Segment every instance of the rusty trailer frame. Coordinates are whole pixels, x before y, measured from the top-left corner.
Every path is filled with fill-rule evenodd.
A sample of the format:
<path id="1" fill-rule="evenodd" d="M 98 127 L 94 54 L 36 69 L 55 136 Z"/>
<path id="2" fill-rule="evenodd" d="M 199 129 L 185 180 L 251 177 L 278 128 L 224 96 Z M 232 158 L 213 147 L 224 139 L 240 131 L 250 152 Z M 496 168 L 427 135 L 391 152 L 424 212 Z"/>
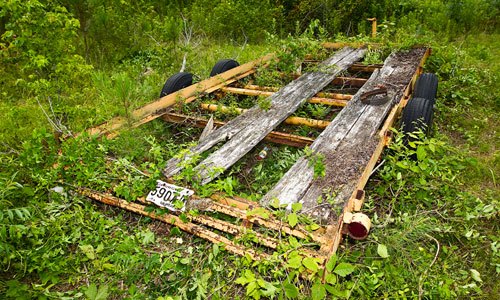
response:
<path id="1" fill-rule="evenodd" d="M 344 234 L 348 234 L 351 224 L 366 226 L 362 216 L 357 213 L 361 210 L 365 197 L 364 188 L 380 157 L 384 148 L 391 142 L 392 136 L 391 128 L 407 103 L 411 96 L 416 79 L 422 73 L 424 62 L 431 53 L 431 49 L 427 48 L 397 104 L 392 107 L 378 131 L 378 143 L 356 184 L 352 194 L 344 205 L 343 212 L 338 219 L 313 231 L 308 230 L 300 224 L 292 227 L 282 220 L 275 217 L 271 211 L 265 216 L 249 213 L 255 209 L 268 210 L 258 203 L 238 197 L 230 197 L 220 194 L 211 195 L 210 200 L 193 196 L 190 201 L 199 201 L 203 203 L 204 209 L 240 220 L 238 224 L 208 215 L 200 214 L 195 215 L 187 214 L 188 222 L 175 213 L 166 213 L 158 214 L 146 208 L 150 204 L 143 197 L 134 202 L 129 202 L 112 195 L 83 188 L 77 189 L 80 194 L 105 204 L 125 209 L 175 226 L 184 231 L 214 243 L 222 243 L 227 251 L 257 260 L 269 257 L 269 251 L 260 251 L 236 242 L 240 238 L 251 232 L 256 244 L 272 250 L 277 248 L 286 240 L 258 232 L 252 229 L 261 227 L 300 239 L 309 240 L 318 247 L 301 249 L 301 253 L 307 256 L 318 258 L 323 266 L 337 250 Z M 251 85 L 236 87 L 230 85 L 239 80 L 254 74 L 258 68 L 269 64 L 275 55 L 268 55 L 261 58 L 242 65 L 163 97 L 134 111 L 131 118 L 135 121 L 131 124 L 121 117 L 115 118 L 102 125 L 89 129 L 88 133 L 112 138 L 119 134 L 120 129 L 129 125 L 135 127 L 158 118 L 168 122 L 189 124 L 202 128 L 207 125 L 207 119 L 170 112 L 168 108 L 180 102 L 187 103 L 197 100 L 210 93 L 219 92 L 251 96 L 271 96 L 278 89 Z M 266 141 L 298 147 L 304 147 L 312 144 L 315 139 L 271 130 L 265 137 Z M 354 96 L 340 93 L 318 93 L 307 101 L 314 103 L 344 107 Z M 331 122 L 320 120 L 288 118 L 289 123 L 324 128 Z M 363 86 L 368 79 L 336 77 L 334 83 L 349 83 L 355 86 Z M 349 67 L 356 71 L 375 72 L 383 65 L 364 65 L 356 63 Z M 326 43 L 324 47 L 336 50 L 346 46 L 365 46 L 339 43 Z M 220 111 L 221 107 L 208 104 L 201 104 L 203 109 Z M 227 123 L 215 120 L 214 125 L 220 128 Z M 166 181 L 173 182 L 170 178 Z"/>

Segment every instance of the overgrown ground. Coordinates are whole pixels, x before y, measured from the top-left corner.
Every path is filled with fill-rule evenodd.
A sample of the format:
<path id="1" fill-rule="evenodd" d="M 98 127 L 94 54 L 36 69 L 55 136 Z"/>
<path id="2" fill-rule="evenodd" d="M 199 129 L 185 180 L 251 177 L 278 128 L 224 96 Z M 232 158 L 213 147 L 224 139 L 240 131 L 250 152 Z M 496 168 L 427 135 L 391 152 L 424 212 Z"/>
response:
<path id="1" fill-rule="evenodd" d="M 308 269 L 314 274 L 314 263 L 302 261 L 285 269 L 279 265 L 283 257 L 279 252 L 271 261 L 258 263 L 232 255 L 223 248 L 186 234 L 171 226 L 93 202 L 71 192 L 72 187 L 61 182 L 109 191 L 129 200 L 142 196 L 153 187 L 165 162 L 198 135 L 199 131 L 157 122 L 126 131 L 115 140 L 98 140 L 84 136 L 60 143 L 53 139 L 52 127 L 42 108 L 59 128 L 76 133 L 156 99 L 164 80 L 180 68 L 183 51 L 167 63 L 158 48 L 132 56 L 113 67 L 93 68 L 77 60 L 68 62 L 74 67 L 74 76 L 63 73 L 49 81 L 19 77 L 15 85 L 2 89 L 0 135 L 2 139 L 0 179 L 0 295 L 8 299 L 55 298 L 201 299 L 272 298 L 360 298 L 496 299 L 500 291 L 498 280 L 500 269 L 499 218 L 499 187 L 500 161 L 498 123 L 499 107 L 498 86 L 500 38 L 498 34 L 481 32 L 446 36 L 410 26 L 401 29 L 386 23 L 377 41 L 387 45 L 382 52 L 373 48 L 369 59 L 377 63 L 388 51 L 421 43 L 431 45 L 433 52 L 426 65 L 426 71 L 436 73 L 440 78 L 433 136 L 407 149 L 398 139 L 385 154 L 383 163 L 367 185 L 368 198 L 364 210 L 373 220 L 373 229 L 367 240 L 359 242 L 346 239 L 342 244 L 335 262 L 330 260 L 334 275 L 328 279 L 328 284 L 320 284 L 316 275 L 309 281 L 299 279 L 297 273 Z M 320 27 L 316 23 L 304 35 L 283 39 L 269 35 L 266 43 L 255 45 L 239 43 L 217 45 L 203 37 L 194 49 L 189 49 L 188 70 L 205 79 L 217 59 L 229 57 L 245 62 L 269 52 L 282 51 L 282 58 L 293 60 L 316 48 Z M 286 147 L 275 147 L 269 158 L 250 167 L 239 164 L 211 189 L 255 199 L 266 192 L 302 152 Z M 408 158 L 418 150 L 417 162 Z M 62 194 L 53 190 L 58 186 L 65 188 Z M 152 175 L 144 176 L 135 167 Z M 365 35 L 353 40 L 369 40 Z M 5 68 L 4 81 L 10 82 Z M 246 171 L 244 179 L 236 174 Z M 14 66 L 5 60 L 6 68 Z"/>

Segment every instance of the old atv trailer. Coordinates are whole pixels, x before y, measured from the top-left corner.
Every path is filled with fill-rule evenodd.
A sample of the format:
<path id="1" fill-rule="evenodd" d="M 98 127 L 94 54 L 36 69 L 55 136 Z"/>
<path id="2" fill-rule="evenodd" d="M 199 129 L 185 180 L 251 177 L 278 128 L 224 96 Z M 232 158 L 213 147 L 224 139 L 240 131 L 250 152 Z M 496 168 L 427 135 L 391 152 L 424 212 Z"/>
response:
<path id="1" fill-rule="evenodd" d="M 367 49 L 328 44 L 333 53 L 309 72 L 297 74 L 297 78 L 281 88 L 253 85 L 252 81 L 258 69 L 267 66 L 274 56 L 270 55 L 241 65 L 231 60 L 222 60 L 212 71 L 215 75 L 203 81 L 184 87 L 185 82 L 191 80 L 191 74 L 174 75 L 180 86 L 176 87 L 173 79 L 165 83 L 170 90 L 180 89 L 134 111 L 132 126 L 138 126 L 158 118 L 168 122 L 204 128 L 214 126 L 213 130 L 207 130 L 196 145 L 168 161 L 163 172 L 165 177 L 154 190 L 135 202 L 129 202 L 112 195 L 81 188 L 79 192 L 87 197 L 171 224 L 187 232 L 212 242 L 224 244 L 226 250 L 255 259 L 266 258 L 276 249 L 290 240 L 287 236 L 292 236 L 300 241 L 301 255 L 314 257 L 323 265 L 337 249 L 344 233 L 355 239 L 364 239 L 370 230 L 370 220 L 360 212 L 365 196 L 364 188 L 384 148 L 391 140 L 391 127 L 412 97 L 413 89 L 431 49 L 419 48 L 392 53 L 381 65 L 365 65 L 361 63 Z M 259 202 L 217 193 L 205 198 L 201 197 L 191 187 L 178 185 L 174 179 L 196 156 L 208 151 L 212 151 L 208 156 L 191 167 L 200 185 L 206 185 L 216 178 L 224 176 L 224 172 L 249 153 L 263 140 L 273 143 L 309 148 Z M 235 110 L 218 105 L 204 103 L 207 96 L 215 93 L 240 95 L 238 97 L 260 97 L 261 102 L 248 109 L 239 109 L 236 117 L 226 122 L 175 112 L 176 103 L 199 102 L 199 111 L 216 111 L 220 114 Z M 405 114 L 406 127 L 414 129 L 414 122 L 422 118 L 429 122 L 437 84 L 431 75 L 425 75 L 425 80 L 419 84 L 419 98 Z M 322 120 L 290 116 L 306 102 L 331 106 L 340 111 L 334 119 Z M 285 221 L 275 216 L 275 206 L 287 211 L 293 208 L 315 220 L 319 226 L 306 226 Z M 119 117 L 87 131 L 96 135 L 116 136 L 121 128 L 130 123 Z M 323 131 L 315 138 L 278 131 L 284 123 L 319 128 Z M 147 208 L 156 205 L 169 208 L 171 212 L 158 214 Z M 315 165 L 321 157 L 324 176 L 315 175 Z M 245 246 L 239 239 L 252 235 L 252 247 Z M 186 213 L 180 214 L 180 210 L 197 209 L 197 214 Z M 365 74 L 364 78 L 345 74 Z"/>

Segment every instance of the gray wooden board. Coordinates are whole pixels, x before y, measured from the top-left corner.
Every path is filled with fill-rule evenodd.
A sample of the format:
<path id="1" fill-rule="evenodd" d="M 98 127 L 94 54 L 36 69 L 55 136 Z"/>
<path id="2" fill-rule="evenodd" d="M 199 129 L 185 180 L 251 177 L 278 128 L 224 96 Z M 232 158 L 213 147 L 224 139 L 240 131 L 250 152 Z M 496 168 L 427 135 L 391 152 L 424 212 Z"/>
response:
<path id="1" fill-rule="evenodd" d="M 290 205 L 296 202 L 303 203 L 302 212 L 322 222 L 330 223 L 338 218 L 346 202 L 353 193 L 358 181 L 373 153 L 378 142 L 378 129 L 393 106 L 399 101 L 417 69 L 426 49 L 413 49 L 407 52 L 394 53 L 389 56 L 380 70 L 374 72 L 366 83 L 354 96 L 348 104 L 314 142 L 311 146 L 312 153 L 307 157 L 302 157 L 292 166 L 271 191 L 266 194 L 261 201 L 261 205 L 268 205 L 277 199 L 281 205 Z M 387 87 L 390 101 L 380 105 L 371 105 L 362 103 L 359 98 L 363 93 L 372 90 L 381 84 Z M 315 158 L 322 157 L 326 172 L 326 176 L 322 177 L 315 176 L 312 162 Z"/>
<path id="2" fill-rule="evenodd" d="M 320 91 L 344 70 L 363 57 L 366 49 L 343 48 L 318 66 L 319 71 L 304 74 L 268 98 L 271 104 L 269 109 L 262 109 L 257 105 L 230 121 L 225 125 L 209 134 L 197 145 L 189 149 L 183 156 L 174 158 L 168 161 L 164 172 L 165 176 L 169 177 L 178 173 L 189 160 L 220 142 L 228 140 L 222 147 L 210 155 L 195 168 L 196 173 L 202 184 L 208 183 L 234 164 L 254 147 L 270 132 L 295 111 L 308 99 Z"/>

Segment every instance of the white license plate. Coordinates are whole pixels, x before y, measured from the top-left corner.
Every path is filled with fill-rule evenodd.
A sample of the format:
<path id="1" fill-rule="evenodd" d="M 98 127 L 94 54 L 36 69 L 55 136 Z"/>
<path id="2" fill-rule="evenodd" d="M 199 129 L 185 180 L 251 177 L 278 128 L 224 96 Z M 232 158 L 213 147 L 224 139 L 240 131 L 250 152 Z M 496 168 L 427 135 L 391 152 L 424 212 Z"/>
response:
<path id="1" fill-rule="evenodd" d="M 186 201 L 194 194 L 193 190 L 188 189 L 164 182 L 160 180 L 157 180 L 157 186 L 155 190 L 150 191 L 145 200 L 152 202 L 161 207 L 164 207 L 174 212 L 179 211 L 184 211 Z M 176 208 L 175 202 L 182 201 L 182 208 Z"/>

